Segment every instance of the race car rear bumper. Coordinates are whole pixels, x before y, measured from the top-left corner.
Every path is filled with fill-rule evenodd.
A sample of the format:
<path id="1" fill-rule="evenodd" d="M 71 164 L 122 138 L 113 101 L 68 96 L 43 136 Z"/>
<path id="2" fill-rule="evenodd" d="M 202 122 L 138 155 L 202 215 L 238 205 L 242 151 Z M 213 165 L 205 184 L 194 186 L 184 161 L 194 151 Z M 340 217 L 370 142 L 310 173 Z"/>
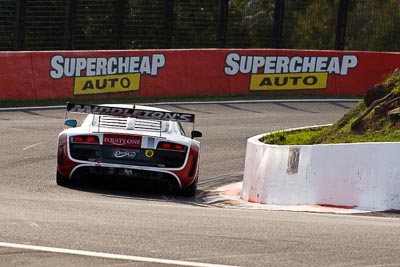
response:
<path id="1" fill-rule="evenodd" d="M 82 178 L 86 176 L 97 176 L 118 177 L 131 178 L 135 180 L 148 181 L 157 181 L 166 182 L 170 185 L 175 187 L 182 188 L 182 184 L 179 178 L 174 173 L 167 171 L 131 168 L 130 166 L 125 167 L 119 166 L 117 167 L 110 164 L 103 164 L 99 165 L 80 165 L 74 168 L 70 175 L 70 179 L 78 178 Z"/>

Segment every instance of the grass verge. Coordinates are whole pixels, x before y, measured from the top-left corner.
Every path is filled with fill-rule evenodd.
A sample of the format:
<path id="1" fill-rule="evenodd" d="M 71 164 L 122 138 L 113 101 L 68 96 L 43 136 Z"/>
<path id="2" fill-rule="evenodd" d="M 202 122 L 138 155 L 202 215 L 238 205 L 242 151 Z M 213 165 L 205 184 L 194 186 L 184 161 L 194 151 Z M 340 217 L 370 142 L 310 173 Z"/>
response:
<path id="1" fill-rule="evenodd" d="M 356 128 L 351 128 L 352 122 L 363 113 L 367 108 L 363 100 L 362 100 L 331 126 L 320 128 L 306 129 L 291 131 L 279 131 L 265 136 L 260 140 L 266 144 L 287 145 L 300 145 L 323 144 L 351 143 L 368 142 L 400 142 L 400 122 L 392 122 L 387 116 L 379 114 L 375 114 L 374 110 L 367 115 Z M 398 100 L 400 105 L 400 70 L 396 70 L 383 84 L 385 87 L 382 92 L 387 94 L 391 91 L 398 96 Z"/>
<path id="2" fill-rule="evenodd" d="M 371 142 L 400 142 L 400 124 L 396 123 L 391 123 L 386 117 L 377 117 L 371 114 L 364 118 L 362 125 L 356 130 L 351 130 L 350 125 L 353 120 L 366 109 L 364 102 L 361 101 L 342 117 L 331 126 L 316 128 L 304 129 L 292 131 L 279 131 L 265 136 L 260 140 L 266 144 L 287 145 L 301 145 L 324 144 L 350 143 Z"/>

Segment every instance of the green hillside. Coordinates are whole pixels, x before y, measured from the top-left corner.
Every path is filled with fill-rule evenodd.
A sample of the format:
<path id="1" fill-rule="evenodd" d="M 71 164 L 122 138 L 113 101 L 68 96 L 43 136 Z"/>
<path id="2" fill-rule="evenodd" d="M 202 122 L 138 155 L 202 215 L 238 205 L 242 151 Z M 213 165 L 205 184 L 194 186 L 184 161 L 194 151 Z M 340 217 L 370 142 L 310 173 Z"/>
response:
<path id="1" fill-rule="evenodd" d="M 263 142 L 268 144 L 289 145 L 304 145 L 317 144 L 340 143 L 373 142 L 400 142 L 400 110 L 396 110 L 400 105 L 400 70 L 395 70 L 383 83 L 372 90 L 369 90 L 363 100 L 358 103 L 331 126 L 327 127 L 311 129 L 304 129 L 290 132 L 280 131 L 267 135 L 262 138 Z"/>

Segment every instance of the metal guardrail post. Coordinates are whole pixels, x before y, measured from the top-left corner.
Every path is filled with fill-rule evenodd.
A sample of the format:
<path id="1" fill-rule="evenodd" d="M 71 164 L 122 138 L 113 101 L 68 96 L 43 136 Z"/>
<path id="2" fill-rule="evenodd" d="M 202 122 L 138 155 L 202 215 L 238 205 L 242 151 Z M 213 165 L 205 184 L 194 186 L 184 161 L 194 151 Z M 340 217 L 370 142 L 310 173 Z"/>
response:
<path id="1" fill-rule="evenodd" d="M 274 6 L 273 27 L 273 44 L 274 48 L 281 48 L 282 46 L 283 33 L 284 13 L 284 0 L 275 0 L 274 2 Z"/>
<path id="2" fill-rule="evenodd" d="M 16 3 L 16 16 L 15 41 L 15 50 L 22 50 L 23 48 L 24 41 L 25 37 L 25 0 L 17 0 Z"/>
<path id="3" fill-rule="evenodd" d="M 122 41 L 123 21 L 123 13 L 125 1 L 123 0 L 117 0 L 114 10 L 113 23 L 112 33 L 113 37 L 114 43 L 113 42 L 114 49 L 121 49 L 122 45 Z"/>
<path id="4" fill-rule="evenodd" d="M 172 44 L 173 24 L 173 22 L 174 0 L 165 0 L 164 3 L 164 38 L 163 49 L 167 49 L 171 48 Z"/>
<path id="5" fill-rule="evenodd" d="M 69 50 L 73 49 L 72 48 L 72 37 L 74 21 L 75 5 L 75 0 L 67 0 L 66 2 L 65 15 L 64 34 L 64 49 Z"/>
<path id="6" fill-rule="evenodd" d="M 336 38 L 335 39 L 335 50 L 344 50 L 345 46 L 345 35 L 347 23 L 348 6 L 349 6 L 348 0 L 340 0 L 339 2 L 339 6 L 337 18 Z"/>
<path id="7" fill-rule="evenodd" d="M 226 44 L 227 25 L 228 15 L 228 11 L 229 1 L 227 0 L 219 0 L 219 4 L 217 24 L 217 32 L 216 37 L 217 47 L 222 48 L 224 48 Z"/>

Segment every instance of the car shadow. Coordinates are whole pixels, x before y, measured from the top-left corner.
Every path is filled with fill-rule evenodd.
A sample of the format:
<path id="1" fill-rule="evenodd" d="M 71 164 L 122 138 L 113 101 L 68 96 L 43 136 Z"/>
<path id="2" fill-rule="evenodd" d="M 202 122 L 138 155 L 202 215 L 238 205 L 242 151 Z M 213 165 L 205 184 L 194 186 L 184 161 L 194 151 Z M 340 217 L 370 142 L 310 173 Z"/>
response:
<path id="1" fill-rule="evenodd" d="M 111 198 L 136 199 L 141 199 L 149 201 L 162 201 L 177 202 L 191 204 L 201 204 L 200 197 L 203 193 L 202 190 L 197 190 L 195 197 L 189 197 L 181 196 L 178 189 L 166 182 L 155 180 L 147 181 L 144 179 L 133 179 L 126 177 L 110 177 L 106 176 L 102 177 L 88 176 L 82 178 L 79 182 L 74 184 L 73 186 L 69 186 L 70 189 L 80 191 L 96 194 Z"/>

